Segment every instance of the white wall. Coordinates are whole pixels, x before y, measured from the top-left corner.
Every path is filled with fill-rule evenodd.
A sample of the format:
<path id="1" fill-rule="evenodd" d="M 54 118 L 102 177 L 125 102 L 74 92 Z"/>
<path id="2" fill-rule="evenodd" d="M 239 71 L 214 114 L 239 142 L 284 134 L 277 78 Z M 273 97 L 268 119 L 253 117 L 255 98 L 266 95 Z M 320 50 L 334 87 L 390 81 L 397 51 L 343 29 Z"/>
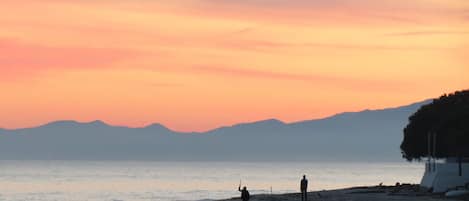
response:
<path id="1" fill-rule="evenodd" d="M 445 192 L 449 189 L 459 186 L 463 186 L 469 182 L 469 163 L 462 163 L 462 176 L 459 176 L 459 172 L 458 163 L 439 163 L 435 164 L 435 169 L 431 164 L 429 169 L 429 165 L 427 162 L 426 166 L 426 170 L 421 182 L 421 186 L 429 188 L 433 188 L 433 192 L 440 193 Z"/>

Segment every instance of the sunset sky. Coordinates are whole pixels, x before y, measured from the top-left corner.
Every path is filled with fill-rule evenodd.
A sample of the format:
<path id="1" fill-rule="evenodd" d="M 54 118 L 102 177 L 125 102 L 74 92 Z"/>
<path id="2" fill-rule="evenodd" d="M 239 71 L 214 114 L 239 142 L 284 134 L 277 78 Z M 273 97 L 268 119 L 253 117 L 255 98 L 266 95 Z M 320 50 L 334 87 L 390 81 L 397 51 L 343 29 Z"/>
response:
<path id="1" fill-rule="evenodd" d="M 288 122 L 325 117 L 339 112 L 400 106 L 469 87 L 469 0 L 210 0 L 0 0 L 0 128 L 15 128 L 36 126 L 55 120 L 91 121 L 99 119 L 113 125 L 139 127 L 158 122 L 178 131 L 203 131 L 221 126 L 272 118 Z"/>

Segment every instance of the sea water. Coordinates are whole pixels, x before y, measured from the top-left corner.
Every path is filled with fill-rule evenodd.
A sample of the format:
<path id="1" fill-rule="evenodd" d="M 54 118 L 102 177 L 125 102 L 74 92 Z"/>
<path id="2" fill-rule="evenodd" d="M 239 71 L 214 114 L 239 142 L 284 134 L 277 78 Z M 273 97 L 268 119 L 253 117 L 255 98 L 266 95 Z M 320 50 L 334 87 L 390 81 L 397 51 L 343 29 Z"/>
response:
<path id="1" fill-rule="evenodd" d="M 401 162 L 403 163 L 335 162 L 159 162 L 137 161 L 0 161 L 0 201 L 149 201 L 196 200 L 229 198 L 239 196 L 238 185 L 247 186 L 252 194 L 274 194 L 294 192 L 299 192 L 299 182 L 303 174 L 307 174 L 310 190 L 334 189 L 357 186 L 385 184 L 383 185 L 393 185 L 397 182 L 404 183 L 418 183 L 423 175 L 424 169 L 423 164 Z"/>

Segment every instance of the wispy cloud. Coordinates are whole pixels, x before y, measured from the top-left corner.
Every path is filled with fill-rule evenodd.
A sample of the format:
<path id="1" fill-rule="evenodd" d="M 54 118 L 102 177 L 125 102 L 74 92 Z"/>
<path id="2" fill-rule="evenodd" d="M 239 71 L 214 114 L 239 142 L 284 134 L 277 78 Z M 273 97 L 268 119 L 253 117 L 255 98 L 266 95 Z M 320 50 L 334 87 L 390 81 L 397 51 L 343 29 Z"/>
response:
<path id="1" fill-rule="evenodd" d="M 147 86 L 160 88 L 175 87 L 181 87 L 186 86 L 182 83 L 178 83 L 162 82 L 147 82 L 146 85 Z"/>
<path id="2" fill-rule="evenodd" d="M 4 38 L 0 40 L 0 69 L 4 75 L 6 72 L 21 71 L 25 72 L 38 71 L 49 69 L 56 69 L 79 68 L 83 69 L 90 68 L 102 68 L 111 67 L 114 63 L 135 57 L 138 53 L 134 51 L 124 49 L 106 48 L 71 47 L 66 47 L 62 46 L 58 47 L 29 43 L 13 39 L 8 39 Z"/>
<path id="3" fill-rule="evenodd" d="M 249 18 L 253 20 L 258 20 L 266 17 L 274 21 L 280 22 L 297 23 L 309 23 L 318 21 L 350 24 L 359 23 L 357 24 L 370 23 L 376 24 L 385 23 L 422 25 L 450 17 L 449 13 L 454 13 L 455 9 L 450 5 L 458 3 L 450 3 L 446 4 L 442 1 L 425 1 L 407 1 L 403 0 L 385 1 L 363 0 L 295 0 L 296 1 L 287 0 L 198 0 L 198 2 L 206 6 L 197 7 L 198 9 L 209 10 L 213 13 L 224 16 L 235 16 Z M 462 8 L 465 3 L 460 3 Z M 240 11 L 243 14 L 239 15 Z"/>
<path id="4" fill-rule="evenodd" d="M 433 35 L 464 35 L 469 34 L 469 31 L 449 31 L 435 30 L 431 30 L 429 31 L 416 31 L 404 32 L 400 32 L 385 34 L 385 36 L 416 36 Z"/>
<path id="5" fill-rule="evenodd" d="M 342 43 L 333 43 L 311 42 L 298 43 L 288 42 L 284 42 L 256 40 L 234 40 L 230 41 L 224 42 L 224 46 L 232 48 L 236 48 L 255 51 L 274 51 L 278 49 L 301 48 L 324 49 L 362 50 L 397 51 L 423 51 L 444 50 L 455 49 L 452 47 L 422 46 L 423 45 L 394 45 L 364 44 Z"/>
<path id="6" fill-rule="evenodd" d="M 230 76 L 259 79 L 267 79 L 281 81 L 296 81 L 308 83 L 316 87 L 320 86 L 329 87 L 337 87 L 346 89 L 361 90 L 394 90 L 404 86 L 409 86 L 408 83 L 394 81 L 390 81 L 367 79 L 361 79 L 344 76 L 342 77 L 338 76 L 306 74 L 296 74 L 292 73 L 268 71 L 256 70 L 256 68 L 241 68 L 221 66 L 196 66 L 191 69 L 192 72 L 198 72 L 211 74 L 219 76 Z"/>

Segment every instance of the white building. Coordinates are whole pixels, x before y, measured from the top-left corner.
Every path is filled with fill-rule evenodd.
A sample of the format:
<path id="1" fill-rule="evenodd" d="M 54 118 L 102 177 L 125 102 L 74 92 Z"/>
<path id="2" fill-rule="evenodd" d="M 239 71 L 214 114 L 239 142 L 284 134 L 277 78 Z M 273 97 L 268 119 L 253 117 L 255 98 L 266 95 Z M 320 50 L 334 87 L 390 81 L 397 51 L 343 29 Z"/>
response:
<path id="1" fill-rule="evenodd" d="M 447 191 L 450 189 L 461 186 L 469 186 L 469 162 L 468 158 L 464 159 L 460 167 L 457 159 L 451 158 L 452 159 L 447 159 L 443 162 L 430 162 L 426 163 L 426 167 L 424 175 L 421 182 L 421 186 L 423 186 L 433 190 L 433 192 L 438 193 L 442 193 Z"/>

